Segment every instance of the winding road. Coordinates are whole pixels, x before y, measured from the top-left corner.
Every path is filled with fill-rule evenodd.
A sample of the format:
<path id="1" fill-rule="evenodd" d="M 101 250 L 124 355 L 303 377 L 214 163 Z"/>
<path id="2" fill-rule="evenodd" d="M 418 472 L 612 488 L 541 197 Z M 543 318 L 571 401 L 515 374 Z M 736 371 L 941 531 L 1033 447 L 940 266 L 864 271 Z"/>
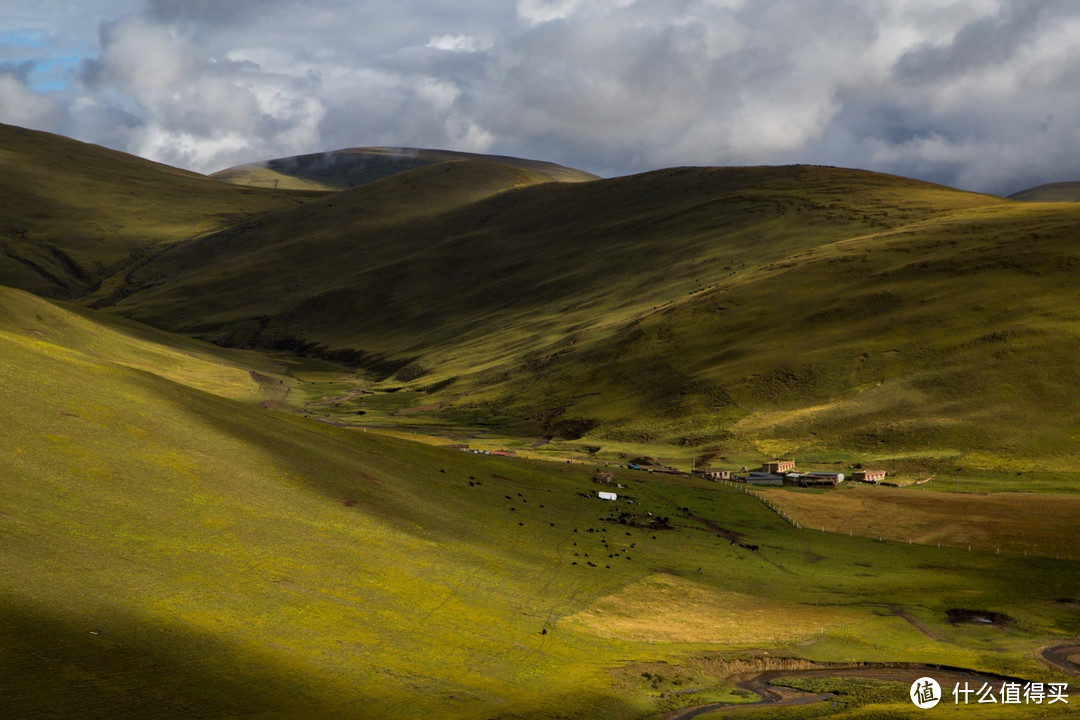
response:
<path id="1" fill-rule="evenodd" d="M 923 676 L 933 677 L 944 688 L 950 689 L 957 683 L 966 682 L 976 688 L 988 682 L 994 685 L 1006 680 L 1015 682 L 1019 679 L 955 668 L 907 663 L 895 664 L 848 666 L 841 665 L 816 667 L 809 669 L 773 669 L 743 673 L 729 678 L 737 688 L 755 693 L 762 699 L 752 703 L 719 703 L 683 708 L 669 712 L 663 716 L 663 720 L 688 720 L 709 713 L 736 711 L 741 709 L 803 705 L 827 701 L 834 696 L 829 693 L 812 693 L 770 684 L 773 679 L 789 677 L 842 677 L 911 683 Z M 1038 654 L 1045 663 L 1057 670 L 1080 677 L 1080 664 L 1071 659 L 1080 654 L 1080 644 L 1071 643 L 1042 648 Z M 1080 691 L 1074 683 L 1070 688 L 1070 695 Z"/>
<path id="2" fill-rule="evenodd" d="M 1040 659 L 1051 666 L 1065 673 L 1080 677 L 1080 664 L 1070 658 L 1080 656 L 1080 644 L 1073 643 L 1053 646 L 1041 649 L 1039 653 Z"/>

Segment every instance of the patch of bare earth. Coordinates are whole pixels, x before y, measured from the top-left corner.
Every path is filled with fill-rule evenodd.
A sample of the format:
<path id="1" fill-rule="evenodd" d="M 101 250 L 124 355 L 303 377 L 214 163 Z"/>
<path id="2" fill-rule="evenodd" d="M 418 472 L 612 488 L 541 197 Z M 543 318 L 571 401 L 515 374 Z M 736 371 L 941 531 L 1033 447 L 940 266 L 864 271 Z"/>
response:
<path id="1" fill-rule="evenodd" d="M 1075 543 L 1075 528 L 1080 522 L 1080 499 L 1074 496 L 1012 493 L 983 494 L 950 493 L 861 486 L 823 493 L 809 493 L 775 490 L 764 492 L 770 502 L 805 528 L 888 540 L 992 552 L 1080 559 L 1080 544 Z"/>

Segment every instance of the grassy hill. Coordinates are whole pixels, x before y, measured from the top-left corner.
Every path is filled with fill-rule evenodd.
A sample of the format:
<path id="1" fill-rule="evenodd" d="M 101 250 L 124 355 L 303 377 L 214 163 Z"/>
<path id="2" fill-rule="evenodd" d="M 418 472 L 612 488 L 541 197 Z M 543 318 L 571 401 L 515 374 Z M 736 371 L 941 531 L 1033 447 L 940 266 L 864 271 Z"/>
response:
<path id="1" fill-rule="evenodd" d="M 544 448 L 556 452 L 590 451 L 609 458 L 645 453 L 684 463 L 780 454 L 852 463 L 865 459 L 914 473 L 1062 471 L 1075 464 L 1075 320 L 1069 282 L 1075 267 L 1076 205 L 1005 200 L 878 174 L 832 168 L 679 168 L 589 183 L 550 182 L 553 178 L 586 179 L 542 163 L 432 151 L 364 149 L 275 161 L 266 166 L 315 191 L 278 191 L 224 183 L 50 135 L 3 126 L 0 193 L 7 200 L 0 281 L 225 344 L 323 357 L 355 367 L 348 401 L 321 402 L 314 388 L 293 395 L 290 404 L 327 413 L 346 424 L 415 426 L 474 435 L 479 427 L 523 446 L 551 440 Z M 328 399 L 344 395 L 327 385 Z"/>
<path id="2" fill-rule="evenodd" d="M 540 183 L 518 169 L 487 163 L 446 163 L 408 171 L 239 227 L 174 246 L 128 274 L 132 291 L 111 309 L 161 327 L 235 345 L 299 351 L 352 363 L 393 393 L 344 404 L 343 422 L 486 428 L 521 438 L 562 438 L 615 455 L 642 449 L 690 464 L 690 458 L 784 454 L 837 459 L 877 458 L 919 473 L 957 467 L 1014 471 L 1065 469 L 1074 464 L 1072 411 L 1080 403 L 1071 361 L 1077 342 L 1069 279 L 1077 263 L 1075 205 L 1017 203 L 885 175 L 832 168 L 682 168 L 582 184 Z"/>
<path id="3" fill-rule="evenodd" d="M 1058 182 L 1045 184 L 1024 190 L 1009 196 L 1011 199 L 1028 202 L 1080 202 L 1080 182 Z"/>
<path id="4" fill-rule="evenodd" d="M 1049 681 L 1058 677 L 1029 658 L 1033 649 L 1076 633 L 1077 562 L 886 542 L 795 529 L 756 499 L 723 486 L 616 470 L 622 502 L 596 500 L 591 466 L 478 456 L 337 427 L 257 406 L 282 391 L 302 392 L 301 366 L 222 349 L 7 289 L 0 292 L 0 402 L 9 421 L 0 437 L 0 676 L 5 715 L 23 718 L 257 717 L 262 718 L 637 718 L 682 705 L 741 698 L 725 679 L 740 657 L 753 666 L 763 654 L 828 661 L 938 662 Z M 950 623 L 949 609 L 972 608 L 1009 615 L 1010 628 Z M 671 529 L 640 528 L 648 513 L 668 519 Z M 621 511 L 633 514 L 630 525 L 616 522 Z"/>
<path id="5" fill-rule="evenodd" d="M 531 417 L 544 406 L 566 408 L 558 421 L 587 429 L 593 445 L 659 441 L 692 448 L 699 454 L 738 455 L 749 446 L 759 455 L 825 456 L 835 460 L 866 458 L 919 460 L 919 472 L 951 471 L 956 464 L 983 470 L 1070 470 L 1077 460 L 1072 412 L 1080 403 L 1072 358 L 1080 348 L 1074 299 L 1069 291 L 1080 257 L 1074 236 L 1080 213 L 1070 206 L 1003 206 L 970 209 L 947 218 L 826 244 L 681 299 L 622 325 L 616 332 L 589 337 L 511 372 L 500 385 L 443 406 L 442 413 L 482 398 L 497 404 L 504 416 Z M 546 388 L 543 400 L 528 390 Z"/>
<path id="6" fill-rule="evenodd" d="M 212 231 L 272 210 L 296 205 L 313 195 L 259 190 L 232 186 L 195 174 L 55 135 L 0 124 L 0 266 L 0 284 L 23 288 L 48 297 L 74 298 L 109 284 L 109 279 L 157 247 Z"/>
<path id="7" fill-rule="evenodd" d="M 682 169 L 580 185 L 554 184 L 530 185 L 518 171 L 494 164 L 437 165 L 401 174 L 253 224 L 177 246 L 138 269 L 130 278 L 139 291 L 116 306 L 116 310 L 180 330 L 250 332 L 252 319 L 273 333 L 294 335 L 330 350 L 370 349 L 404 358 L 423 348 L 461 346 L 478 338 L 493 338 L 493 345 L 521 345 L 521 335 L 532 344 L 541 329 L 553 340 L 582 325 L 608 324 L 820 244 L 941 215 L 951 209 L 1001 201 L 903 180 L 855 172 L 813 168 Z M 198 304 L 202 294 L 228 299 L 226 312 L 209 317 L 199 328 L 192 317 L 169 319 L 180 295 Z M 268 309 L 241 280 L 255 263 L 276 304 Z M 213 273 L 188 258 L 213 258 Z"/>
<path id="8" fill-rule="evenodd" d="M 562 182 L 580 182 L 598 179 L 596 175 L 547 162 L 503 156 L 430 149 L 369 147 L 371 148 L 352 148 L 328 152 L 282 158 L 230 168 L 211 174 L 214 178 L 235 184 L 284 189 L 344 190 L 407 171 L 445 162 L 486 161 L 517 168 L 544 179 Z"/>
<path id="9" fill-rule="evenodd" d="M 1079 205 L 1012 202 L 889 176 L 832 168 L 682 168 L 589 183 L 554 182 L 536 168 L 470 157 L 425 164 L 331 193 L 343 180 L 280 173 L 280 190 L 232 185 L 44 134 L 0 127 L 7 237 L 0 277 L 24 289 L 0 288 L 0 585 L 0 715 L 22 718 L 255 718 L 641 719 L 691 705 L 752 700 L 730 678 L 755 670 L 827 663 L 936 663 L 1055 683 L 1065 677 L 1036 661 L 1036 649 L 1076 637 L 1080 562 L 1071 529 L 1080 513 L 1074 480 L 1077 325 L 1073 290 Z M 752 463 L 764 454 L 797 453 L 805 463 L 881 463 L 901 472 L 943 472 L 955 494 L 862 488 L 765 491 L 611 467 L 619 500 L 599 500 L 594 476 L 602 462 L 647 453 L 678 462 Z M 475 454 L 394 436 L 396 428 L 557 455 L 559 463 Z M 850 717 L 903 716 L 907 706 L 861 690 L 838 699 Z M 1060 492 L 1056 495 L 973 494 L 1003 488 Z M 831 711 L 819 706 L 788 711 L 800 718 Z"/>

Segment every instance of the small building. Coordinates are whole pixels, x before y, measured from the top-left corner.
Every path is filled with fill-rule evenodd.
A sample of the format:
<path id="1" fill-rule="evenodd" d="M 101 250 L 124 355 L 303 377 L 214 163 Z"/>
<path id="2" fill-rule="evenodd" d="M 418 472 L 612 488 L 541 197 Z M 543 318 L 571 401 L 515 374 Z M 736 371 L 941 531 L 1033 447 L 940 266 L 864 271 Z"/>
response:
<path id="1" fill-rule="evenodd" d="M 789 473 L 786 478 L 787 484 L 796 485 L 802 487 L 812 487 L 835 486 L 844 481 L 845 477 L 843 473 L 821 472 L 812 472 L 808 473 Z"/>
<path id="2" fill-rule="evenodd" d="M 852 479 L 855 481 L 877 484 L 884 481 L 887 473 L 883 470 L 858 470 L 853 473 Z"/>
<path id="3" fill-rule="evenodd" d="M 598 494 L 599 498 L 603 500 L 616 501 L 618 496 L 617 493 L 612 492 L 600 491 Z"/>
<path id="4" fill-rule="evenodd" d="M 794 469 L 795 465 L 795 460 L 775 460 L 763 463 L 761 470 L 763 473 L 774 474 L 788 472 Z"/>
<path id="5" fill-rule="evenodd" d="M 784 476 L 770 473 L 756 472 L 751 472 L 746 476 L 745 481 L 748 485 L 771 486 L 780 486 L 784 484 Z"/>
<path id="6" fill-rule="evenodd" d="M 732 480 L 733 472 L 730 470 L 709 470 L 701 472 L 701 474 L 704 479 L 713 481 L 724 480 Z"/>

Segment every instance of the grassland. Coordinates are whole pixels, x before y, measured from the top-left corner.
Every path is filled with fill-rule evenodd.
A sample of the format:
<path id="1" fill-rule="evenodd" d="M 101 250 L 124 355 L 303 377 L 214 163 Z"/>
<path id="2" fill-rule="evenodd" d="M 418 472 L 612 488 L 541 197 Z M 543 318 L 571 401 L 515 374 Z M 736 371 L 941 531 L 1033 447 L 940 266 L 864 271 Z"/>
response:
<path id="1" fill-rule="evenodd" d="M 268 377 L 301 387 L 289 366 L 191 341 L 6 290 L 0 318 L 0 401 L 13 422 L 0 440 L 0 633 L 4 649 L 0 682 L 7 710 L 19 717 L 245 717 L 635 718 L 693 702 L 740 698 L 721 672 L 720 661 L 773 656 L 841 660 L 934 662 L 1046 678 L 1057 677 L 1030 658 L 1034 649 L 1080 632 L 1069 598 L 1078 596 L 1076 561 L 996 555 L 796 530 L 754 498 L 710 484 L 657 482 L 650 474 L 616 471 L 630 504 L 597 501 L 590 466 L 479 456 L 330 425 L 258 406 Z M 1010 629 L 950 624 L 945 611 L 956 606 L 999 612 L 1011 617 Z M 616 522 L 621 511 L 669 517 L 672 529 L 656 530 Z M 716 535 L 716 526 L 740 535 L 740 545 Z M 897 608 L 916 618 L 935 638 L 896 613 Z"/>
<path id="2" fill-rule="evenodd" d="M 38 133 L 0 127 L 8 235 L 0 281 L 72 302 L 52 302 L 13 288 L 0 290 L 0 682 L 4 712 L 14 717 L 638 719 L 697 704 L 753 700 L 732 678 L 745 671 L 820 663 L 933 663 L 1050 682 L 1066 679 L 1036 660 L 1037 650 L 1080 634 L 1080 559 L 1074 549 L 1077 319 L 1074 293 L 1076 205 L 1006 201 L 888 176 L 831 168 L 680 169 L 570 185 L 531 167 L 473 159 L 428 164 L 330 194 L 343 178 L 315 178 L 285 167 L 244 180 L 279 188 L 232 185 Z M 737 487 L 613 468 L 619 502 L 596 499 L 595 471 L 645 454 L 672 465 L 754 465 L 777 453 L 844 470 L 859 462 L 913 478 L 937 474 L 924 489 L 845 488 L 832 493 L 775 491 L 762 496 L 796 524 Z M 908 717 L 892 696 L 847 678 L 834 682 L 858 702 L 776 711 L 791 716 Z M 514 448 L 522 457 L 475 456 L 442 446 L 463 441 L 482 448 Z M 286 189 L 325 180 L 315 192 Z"/>
<path id="3" fill-rule="evenodd" d="M 256 226 L 234 229 L 178 246 L 131 272 L 133 291 L 110 309 L 164 327 L 228 344 L 293 350 L 345 362 L 360 371 L 340 422 L 463 430 L 483 428 L 518 446 L 550 439 L 549 451 L 585 453 L 611 460 L 643 453 L 668 458 L 683 468 L 723 456 L 757 463 L 763 454 L 829 458 L 849 464 L 869 460 L 922 475 L 962 468 L 989 483 L 998 474 L 1063 472 L 1075 465 L 1077 317 L 1069 287 L 1079 259 L 1072 240 L 1080 215 L 1076 204 L 1015 202 L 892 177 L 832 168 L 677 169 L 584 184 L 540 183 L 516 168 L 454 163 L 408 171 L 277 215 Z M 244 280 L 250 273 L 263 279 L 256 289 Z"/>
<path id="4" fill-rule="evenodd" d="M 446 162 L 490 162 L 520 169 L 545 181 L 578 182 L 598 179 L 596 175 L 546 162 L 519 158 L 442 150 L 368 147 L 281 158 L 229 168 L 212 174 L 213 178 L 234 184 L 269 188 L 319 190 L 344 190 L 419 168 Z"/>
<path id="5" fill-rule="evenodd" d="M 762 490 L 769 501 L 797 522 L 809 528 L 900 541 L 1027 556 L 1032 555 L 1065 556 L 1080 560 L 1080 548 L 1061 542 L 1074 533 L 1076 518 L 1080 516 L 1080 498 L 1046 493 L 952 493 L 850 486 L 835 492 L 787 490 Z"/>
<path id="6" fill-rule="evenodd" d="M 867 460 L 923 475 L 961 470 L 994 490 L 998 476 L 1062 473 L 1075 465 L 1077 317 L 1069 287 L 1079 259 L 1072 241 L 1080 216 L 1076 203 L 1021 202 L 957 191 L 901 178 L 834 168 L 678 168 L 624 178 L 571 183 L 546 164 L 501 158 L 365 149 L 283 160 L 262 169 L 298 183 L 322 183 L 320 194 L 230 185 L 49 136 L 7 128 L 12 182 L 2 190 L 23 213 L 9 246 L 9 285 L 77 298 L 84 304 L 226 345 L 275 350 L 344 363 L 353 388 L 326 388 L 350 401 L 320 410 L 347 424 L 485 432 L 519 448 L 547 440 L 545 451 L 614 460 L 644 452 L 685 467 L 726 457 L 751 462 L 775 453 L 853 463 Z M 110 222 L 114 241 L 86 239 Z M 375 175 L 349 179 L 367 166 Z"/>
<path id="7" fill-rule="evenodd" d="M 116 275 L 155 249 L 272 211 L 294 206 L 314 196 L 310 193 L 273 192 L 232 186 L 192 173 L 50 134 L 0 124 L 0 196 L 4 209 L 0 224 L 0 285 L 16 287 L 47 296 L 71 299 L 115 285 Z"/>

